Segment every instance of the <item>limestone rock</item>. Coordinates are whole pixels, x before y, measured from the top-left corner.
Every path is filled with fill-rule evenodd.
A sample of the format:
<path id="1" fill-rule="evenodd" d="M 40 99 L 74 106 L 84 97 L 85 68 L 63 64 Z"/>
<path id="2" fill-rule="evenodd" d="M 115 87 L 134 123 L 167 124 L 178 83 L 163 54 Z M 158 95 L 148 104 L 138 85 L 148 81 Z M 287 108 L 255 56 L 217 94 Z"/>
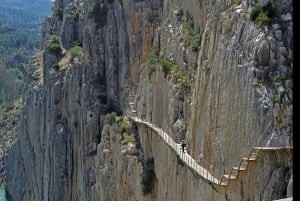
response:
<path id="1" fill-rule="evenodd" d="M 122 121 L 127 114 L 132 114 L 164 130 L 176 142 L 182 139 L 187 139 L 187 152 L 215 177 L 220 178 L 239 165 L 241 159 L 248 156 L 253 147 L 278 147 L 292 146 L 293 129 L 292 114 L 292 84 L 291 76 L 293 72 L 292 42 L 291 1 L 271 1 L 276 13 L 273 27 L 261 27 L 247 16 L 257 1 L 243 1 L 239 6 L 232 1 L 208 1 L 116 0 L 83 1 L 71 0 L 55 0 L 54 5 L 63 7 L 63 21 L 58 21 L 55 14 L 45 20 L 42 31 L 43 47 L 41 56 L 42 66 L 31 66 L 29 72 L 42 72 L 34 74 L 40 79 L 33 79 L 30 73 L 27 78 L 30 88 L 24 95 L 24 106 L 17 140 L 8 156 L 6 188 L 9 200 L 20 201 L 49 201 L 86 200 L 113 201 L 136 200 L 144 201 L 183 200 L 195 201 L 204 200 L 253 200 L 282 198 L 291 185 L 287 179 L 292 169 L 291 152 L 283 151 L 277 154 L 271 151 L 263 152 L 238 178 L 225 188 L 219 185 L 214 185 L 195 175 L 156 132 L 147 126 L 129 121 Z M 47 50 L 46 43 L 52 34 L 60 36 L 62 40 L 63 55 L 56 57 Z M 75 39 L 82 43 L 82 55 L 67 61 L 70 47 Z M 56 71 L 51 68 L 55 62 L 65 62 L 65 66 Z M 74 8 L 79 12 L 78 18 L 73 18 Z M 264 5 L 267 1 L 261 0 L 259 4 Z M 193 18 L 193 23 L 184 20 Z"/>

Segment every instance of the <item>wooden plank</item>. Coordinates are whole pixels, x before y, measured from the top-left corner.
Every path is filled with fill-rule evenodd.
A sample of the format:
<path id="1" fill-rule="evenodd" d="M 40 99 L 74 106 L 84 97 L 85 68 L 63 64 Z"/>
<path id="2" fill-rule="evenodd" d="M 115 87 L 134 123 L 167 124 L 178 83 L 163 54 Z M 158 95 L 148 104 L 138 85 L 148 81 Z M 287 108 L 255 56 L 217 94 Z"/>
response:
<path id="1" fill-rule="evenodd" d="M 254 147 L 252 148 L 256 150 L 269 151 L 275 151 L 284 150 L 291 149 L 288 147 Z"/>
<path id="2" fill-rule="evenodd" d="M 245 168 L 241 168 L 243 167 L 237 168 L 239 167 L 234 167 L 232 168 L 238 171 L 243 171 L 247 169 Z"/>

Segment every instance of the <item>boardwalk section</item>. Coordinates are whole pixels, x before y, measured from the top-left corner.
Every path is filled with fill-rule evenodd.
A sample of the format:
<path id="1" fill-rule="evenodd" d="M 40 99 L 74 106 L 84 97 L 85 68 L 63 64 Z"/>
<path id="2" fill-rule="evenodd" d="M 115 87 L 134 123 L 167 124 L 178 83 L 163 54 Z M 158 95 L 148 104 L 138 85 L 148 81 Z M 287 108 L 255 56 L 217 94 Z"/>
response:
<path id="1" fill-rule="evenodd" d="M 163 139 L 168 146 L 173 150 L 186 165 L 204 179 L 211 183 L 216 185 L 225 186 L 229 185 L 230 181 L 238 178 L 240 172 L 247 170 L 249 163 L 256 160 L 260 152 L 271 151 L 284 151 L 293 148 L 291 147 L 253 147 L 248 157 L 242 158 L 240 162 L 237 167 L 233 167 L 231 171 L 228 175 L 224 175 L 219 179 L 215 178 L 210 172 L 199 164 L 198 164 L 196 160 L 190 156 L 187 152 L 182 152 L 181 144 L 177 143 L 165 132 L 160 128 L 149 122 L 143 120 L 137 117 L 131 116 L 136 114 L 135 110 L 130 114 L 132 115 L 127 115 L 131 120 L 139 124 L 145 125 L 146 127 L 150 128 Z"/>
<path id="2" fill-rule="evenodd" d="M 198 164 L 195 159 L 192 158 L 187 152 L 183 152 L 180 144 L 175 142 L 169 135 L 160 128 L 148 122 L 142 120 L 137 117 L 128 116 L 130 119 L 137 123 L 145 125 L 153 130 L 165 141 L 167 145 L 171 147 L 185 164 L 190 168 L 193 170 L 204 179 L 210 182 L 215 184 L 219 184 L 221 182 L 216 178 L 210 174 L 210 172 Z"/>

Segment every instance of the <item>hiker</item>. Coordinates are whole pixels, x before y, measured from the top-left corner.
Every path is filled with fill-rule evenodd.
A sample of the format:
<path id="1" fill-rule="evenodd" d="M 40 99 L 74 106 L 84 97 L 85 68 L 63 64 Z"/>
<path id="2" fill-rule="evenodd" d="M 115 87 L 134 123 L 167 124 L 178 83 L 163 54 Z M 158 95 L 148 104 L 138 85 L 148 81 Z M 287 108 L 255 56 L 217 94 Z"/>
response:
<path id="1" fill-rule="evenodd" d="M 184 149 L 186 145 L 186 143 L 183 139 L 181 142 L 182 150 L 183 154 L 184 153 Z"/>

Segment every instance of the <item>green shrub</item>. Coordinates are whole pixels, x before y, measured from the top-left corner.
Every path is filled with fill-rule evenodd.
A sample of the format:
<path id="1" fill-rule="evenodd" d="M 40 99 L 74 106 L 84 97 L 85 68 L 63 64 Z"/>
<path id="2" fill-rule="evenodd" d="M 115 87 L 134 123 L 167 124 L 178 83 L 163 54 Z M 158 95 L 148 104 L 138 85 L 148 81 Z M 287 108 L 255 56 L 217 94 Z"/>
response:
<path id="1" fill-rule="evenodd" d="M 175 84 L 179 84 L 180 88 L 181 91 L 183 95 L 190 96 L 192 95 L 192 87 L 193 82 L 191 80 L 191 72 L 190 70 L 186 70 L 184 71 L 178 71 L 172 74 L 171 78 L 171 82 Z"/>
<path id="2" fill-rule="evenodd" d="M 147 68 L 149 69 L 149 73 L 148 74 L 150 80 L 152 75 L 156 70 L 158 70 L 160 66 L 159 64 L 160 62 L 159 53 L 159 49 L 157 45 L 154 45 L 151 50 L 150 56 L 148 58 L 146 63 L 141 65 L 143 68 Z"/>
<path id="3" fill-rule="evenodd" d="M 107 123 L 111 125 L 116 121 L 116 116 L 118 115 L 114 112 L 107 114 L 106 119 L 106 123 Z"/>
<path id="4" fill-rule="evenodd" d="M 55 56 L 60 56 L 62 53 L 61 41 L 59 37 L 55 35 L 51 35 L 50 39 L 50 43 L 49 41 L 47 45 L 47 49 L 48 49 L 50 53 L 57 55 Z"/>
<path id="5" fill-rule="evenodd" d="M 131 123 L 127 120 L 128 119 L 122 118 L 122 120 L 119 126 L 118 133 L 130 133 L 132 128 L 132 127 Z"/>
<path id="6" fill-rule="evenodd" d="M 24 73 L 18 68 L 12 68 L 10 69 L 9 69 L 12 74 L 15 75 L 18 79 L 23 80 L 24 78 Z"/>
<path id="7" fill-rule="evenodd" d="M 126 134 L 124 137 L 127 142 L 135 142 L 136 140 L 135 141 L 135 136 L 132 134 Z"/>
<path id="8" fill-rule="evenodd" d="M 190 45 L 192 49 L 193 52 L 197 52 L 199 51 L 201 42 L 202 36 L 200 32 L 201 31 L 197 29 L 193 29 L 191 33 L 190 31 L 190 37 L 189 42 L 190 40 Z"/>
<path id="9" fill-rule="evenodd" d="M 274 17 L 275 13 L 273 6 L 271 2 L 267 2 L 267 4 L 263 5 L 262 8 L 263 12 L 267 13 L 268 17 L 270 18 Z"/>
<path id="10" fill-rule="evenodd" d="M 79 46 L 75 46 L 71 48 L 70 47 L 69 52 L 71 56 L 71 59 L 75 58 L 77 56 L 81 55 L 83 48 Z"/>
<path id="11" fill-rule="evenodd" d="M 180 19 L 182 18 L 184 14 L 183 9 L 182 7 L 176 7 L 175 14 L 176 17 Z"/>
<path id="12" fill-rule="evenodd" d="M 283 79 L 282 78 L 280 75 L 276 75 L 274 78 L 274 81 L 278 83 L 281 83 Z"/>
<path id="13" fill-rule="evenodd" d="M 171 73 L 172 69 L 176 68 L 175 67 L 175 63 L 171 60 L 166 58 L 162 58 L 160 61 L 160 65 L 162 69 L 163 73 L 164 71 L 164 76 L 165 78 Z"/>
<path id="14" fill-rule="evenodd" d="M 55 35 L 51 35 L 50 38 L 52 42 L 53 43 L 57 44 L 61 44 L 61 40 L 59 36 Z"/>
<path id="15" fill-rule="evenodd" d="M 142 66 L 149 68 L 149 80 L 151 77 L 152 73 L 159 69 L 163 71 L 165 79 L 172 71 L 173 70 L 177 69 L 176 68 L 175 62 L 173 60 L 166 58 L 160 58 L 159 55 L 159 50 L 158 46 L 153 46 L 152 49 L 151 53 L 146 64 Z"/>
<path id="16" fill-rule="evenodd" d="M 64 11 L 62 7 L 58 6 L 54 6 L 53 8 L 52 6 L 52 10 L 55 16 L 57 16 L 58 20 L 61 21 L 63 20 L 63 11 Z"/>
<path id="17" fill-rule="evenodd" d="M 171 78 L 172 83 L 176 84 L 180 84 L 181 82 L 185 80 L 189 80 L 190 78 L 190 74 L 191 74 L 189 70 L 184 70 L 186 71 L 178 71 L 173 74 Z"/>
<path id="18" fill-rule="evenodd" d="M 56 71 L 58 71 L 60 67 L 59 63 L 54 63 L 52 66 L 52 68 Z"/>
<path id="19" fill-rule="evenodd" d="M 160 59 L 159 58 L 159 50 L 158 46 L 154 45 L 151 50 L 150 56 L 149 57 L 147 63 L 151 65 L 156 65 L 158 64 Z"/>
<path id="20" fill-rule="evenodd" d="M 58 44 L 50 43 L 47 47 L 50 52 L 51 53 L 55 54 L 57 56 L 61 55 L 62 51 L 62 49 L 60 45 Z"/>
<path id="21" fill-rule="evenodd" d="M 78 8 L 75 4 L 73 4 L 72 9 L 72 14 L 74 18 L 75 21 L 78 21 L 79 19 L 80 14 L 80 10 Z"/>
<path id="22" fill-rule="evenodd" d="M 82 47 L 82 42 L 78 40 L 73 42 L 73 46 L 77 46 Z"/>
<path id="23" fill-rule="evenodd" d="M 255 21 L 257 17 L 261 11 L 261 9 L 259 5 L 260 4 L 256 4 L 252 9 L 250 12 L 250 19 L 253 21 Z"/>
<path id="24" fill-rule="evenodd" d="M 260 12 L 255 21 L 259 23 L 266 24 L 270 24 L 271 23 L 271 19 L 269 18 L 267 13 L 266 12 L 262 12 L 261 14 Z"/>
<path id="25" fill-rule="evenodd" d="M 250 18 L 251 20 L 256 22 L 260 24 L 270 24 L 271 22 L 271 17 L 272 17 L 274 12 L 273 11 L 272 5 L 269 1 L 269 3 L 265 5 L 262 7 L 258 4 L 255 5 L 250 12 Z"/>
<path id="26" fill-rule="evenodd" d="M 188 13 L 186 13 L 186 19 L 185 17 L 184 27 L 186 31 L 187 35 L 186 34 L 187 45 L 191 47 L 193 52 L 198 52 L 200 48 L 201 43 L 202 35 L 200 32 L 199 28 L 197 28 L 194 26 L 194 22 L 192 16 Z"/>

